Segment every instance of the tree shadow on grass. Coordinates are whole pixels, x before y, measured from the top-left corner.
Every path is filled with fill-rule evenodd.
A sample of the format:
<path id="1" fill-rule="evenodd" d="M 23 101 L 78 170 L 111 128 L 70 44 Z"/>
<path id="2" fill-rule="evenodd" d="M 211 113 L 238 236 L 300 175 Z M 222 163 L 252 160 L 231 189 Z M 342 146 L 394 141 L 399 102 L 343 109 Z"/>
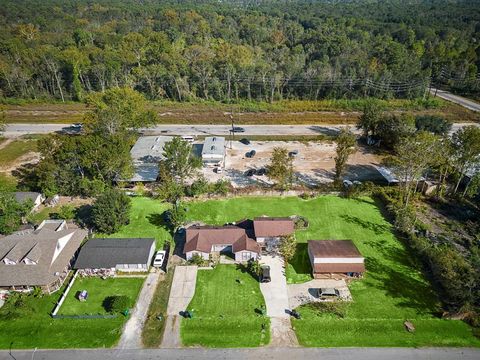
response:
<path id="1" fill-rule="evenodd" d="M 308 248 L 307 243 L 297 243 L 296 247 L 296 251 L 294 257 L 289 261 L 289 265 L 293 268 L 296 274 L 303 275 L 301 274 L 310 275 L 312 271 L 309 255 L 308 257 Z"/>
<path id="2" fill-rule="evenodd" d="M 76 222 L 82 226 L 88 228 L 93 228 L 94 226 L 92 218 L 92 205 L 87 204 L 83 205 L 82 205 L 76 209 L 75 208 L 75 213 L 74 217 Z"/>
<path id="3" fill-rule="evenodd" d="M 185 232 L 180 233 L 174 231 L 167 220 L 167 210 L 162 213 L 158 213 L 150 214 L 146 217 L 149 223 L 159 228 L 166 230 L 171 236 L 173 240 L 174 244 L 174 249 L 173 254 L 178 256 L 184 258 L 183 250 L 185 242 Z"/>
<path id="4" fill-rule="evenodd" d="M 366 264 L 368 276 L 377 281 L 374 286 L 381 290 L 385 291 L 387 296 L 401 300 L 396 304 L 401 307 L 414 309 L 419 314 L 426 314 L 439 316 L 439 308 L 435 293 L 428 283 L 416 278 L 413 272 L 409 272 L 406 267 L 403 272 L 380 263 L 376 258 L 366 257 Z"/>
<path id="5" fill-rule="evenodd" d="M 362 227 L 364 229 L 366 229 L 372 231 L 377 235 L 381 235 L 390 232 L 390 226 L 385 224 L 380 224 L 365 220 L 362 219 L 358 217 L 349 215 L 342 215 L 341 218 L 350 223 L 352 223 Z"/>

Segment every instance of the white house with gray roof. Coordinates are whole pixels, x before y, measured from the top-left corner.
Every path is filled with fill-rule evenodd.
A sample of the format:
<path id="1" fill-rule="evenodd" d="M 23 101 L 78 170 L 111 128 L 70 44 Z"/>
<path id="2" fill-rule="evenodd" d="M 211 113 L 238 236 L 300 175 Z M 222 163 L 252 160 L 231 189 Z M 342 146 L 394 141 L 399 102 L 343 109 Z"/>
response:
<path id="1" fill-rule="evenodd" d="M 215 136 L 211 137 L 205 137 L 204 144 L 202 150 L 202 155 L 201 153 L 203 163 L 207 166 L 223 166 L 225 159 L 225 137 L 220 137 Z"/>
<path id="2" fill-rule="evenodd" d="M 156 181 L 159 173 L 158 165 L 161 160 L 163 160 L 163 155 L 164 145 L 173 139 L 169 136 L 140 136 L 130 151 L 134 167 L 134 175 L 128 180 L 131 182 L 152 182 Z"/>

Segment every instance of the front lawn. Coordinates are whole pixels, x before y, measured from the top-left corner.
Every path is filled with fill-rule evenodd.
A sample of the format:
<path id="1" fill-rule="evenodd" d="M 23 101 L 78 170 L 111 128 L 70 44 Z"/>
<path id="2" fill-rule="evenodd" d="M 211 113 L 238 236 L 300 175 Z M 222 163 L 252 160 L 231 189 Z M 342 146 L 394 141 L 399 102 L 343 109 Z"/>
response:
<path id="1" fill-rule="evenodd" d="M 66 298 L 58 313 L 62 315 L 102 314 L 108 314 L 103 305 L 105 298 L 112 296 L 126 295 L 130 300 L 129 308 L 133 308 L 144 281 L 144 278 L 109 278 L 104 280 L 97 277 L 89 277 L 87 278 L 77 278 Z M 79 301 L 77 295 L 81 290 L 87 290 L 88 296 L 86 301 Z"/>
<path id="2" fill-rule="evenodd" d="M 260 289 L 258 281 L 249 274 L 240 270 L 234 265 L 219 265 L 213 270 L 198 270 L 196 289 L 194 297 L 188 307 L 193 313 L 193 319 L 182 319 L 181 326 L 181 338 L 184 345 L 191 346 L 199 345 L 209 347 L 249 347 L 265 345 L 269 343 L 269 319 L 259 313 L 259 309 L 266 304 Z"/>
<path id="3" fill-rule="evenodd" d="M 118 342 L 122 329 L 127 317 L 122 316 L 112 319 L 53 319 L 50 314 L 62 293 L 63 289 L 56 293 L 38 298 L 27 296 L 21 307 L 17 307 L 14 312 L 9 312 L 9 304 L 0 309 L 0 349 L 31 349 L 36 347 L 49 349 L 70 348 L 95 348 L 112 347 Z"/>

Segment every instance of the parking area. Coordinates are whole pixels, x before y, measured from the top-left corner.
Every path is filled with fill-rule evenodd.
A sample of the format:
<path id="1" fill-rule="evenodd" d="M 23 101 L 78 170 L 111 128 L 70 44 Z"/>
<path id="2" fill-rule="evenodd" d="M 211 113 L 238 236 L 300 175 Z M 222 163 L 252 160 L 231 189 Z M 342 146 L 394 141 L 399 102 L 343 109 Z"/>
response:
<path id="1" fill-rule="evenodd" d="M 217 173 L 211 168 L 204 168 L 202 172 L 208 180 L 213 182 L 222 179 L 228 179 L 234 186 L 241 187 L 260 183 L 269 184 L 268 176 L 255 174 L 251 176 L 246 176 L 246 172 L 251 169 L 263 169 L 268 165 L 275 147 L 286 147 L 289 152 L 295 152 L 294 165 L 297 182 L 309 185 L 333 181 L 335 163 L 334 159 L 336 147 L 335 143 L 329 141 L 313 142 L 287 141 L 251 141 L 248 146 L 239 141 L 227 142 L 225 165 L 222 173 Z M 359 181 L 382 179 L 375 167 L 380 164 L 382 158 L 366 147 L 360 146 L 357 152 L 349 157 L 346 178 Z M 256 154 L 251 157 L 246 155 L 254 149 Z"/>
<path id="2" fill-rule="evenodd" d="M 333 288 L 338 290 L 340 299 L 346 301 L 351 301 L 352 299 L 351 294 L 345 281 L 344 280 L 324 279 L 317 279 L 299 284 L 291 284 L 287 286 L 290 309 L 294 309 L 303 304 L 311 302 L 317 302 L 326 301 L 318 299 L 318 289 Z"/>

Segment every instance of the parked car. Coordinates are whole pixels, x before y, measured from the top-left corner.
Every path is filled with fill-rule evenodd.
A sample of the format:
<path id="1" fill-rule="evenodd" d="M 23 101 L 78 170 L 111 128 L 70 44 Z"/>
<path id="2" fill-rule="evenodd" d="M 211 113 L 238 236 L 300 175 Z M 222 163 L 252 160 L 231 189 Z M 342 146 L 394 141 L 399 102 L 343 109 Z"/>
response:
<path id="1" fill-rule="evenodd" d="M 257 170 L 256 173 L 258 176 L 262 176 L 267 174 L 267 169 L 265 168 L 261 168 Z"/>
<path id="2" fill-rule="evenodd" d="M 83 125 L 82 123 L 75 123 L 71 125 L 71 128 L 74 129 L 82 129 Z"/>
<path id="3" fill-rule="evenodd" d="M 248 152 L 244 155 L 248 158 L 251 158 L 255 156 L 256 155 L 256 151 L 254 150 L 252 150 Z"/>
<path id="4" fill-rule="evenodd" d="M 250 141 L 246 138 L 241 138 L 243 139 L 239 140 L 242 144 L 246 145 L 250 145 Z"/>
<path id="5" fill-rule="evenodd" d="M 338 289 L 332 288 L 319 288 L 317 297 L 322 300 L 333 300 L 339 298 L 340 295 Z"/>
<path id="6" fill-rule="evenodd" d="M 343 184 L 345 188 L 349 188 L 349 187 L 353 186 L 353 182 L 347 179 L 345 179 L 344 181 L 343 179 Z"/>
<path id="7" fill-rule="evenodd" d="M 215 167 L 214 170 L 215 173 L 219 174 L 223 172 L 223 169 L 220 167 Z"/>
<path id="8" fill-rule="evenodd" d="M 256 174 L 256 170 L 254 169 L 250 169 L 245 172 L 245 176 L 250 177 Z"/>
<path id="9" fill-rule="evenodd" d="M 267 283 L 271 281 L 270 272 L 270 267 L 267 265 L 263 265 L 261 266 L 260 281 L 263 283 Z"/>
<path id="10" fill-rule="evenodd" d="M 196 139 L 192 136 L 186 135 L 180 137 L 185 141 L 190 142 L 188 143 L 193 143 L 195 140 Z"/>
<path id="11" fill-rule="evenodd" d="M 232 132 L 237 133 L 241 133 L 245 132 L 245 129 L 241 127 L 233 127 L 232 130 Z"/>
<path id="12" fill-rule="evenodd" d="M 298 156 L 299 152 L 298 150 L 292 150 L 294 151 L 290 151 L 288 155 L 291 157 L 295 157 Z"/>
<path id="13" fill-rule="evenodd" d="M 157 251 L 157 253 L 156 253 L 153 261 L 153 265 L 154 267 L 161 268 L 163 265 L 165 259 L 166 251 L 162 250 L 163 251 Z"/>

